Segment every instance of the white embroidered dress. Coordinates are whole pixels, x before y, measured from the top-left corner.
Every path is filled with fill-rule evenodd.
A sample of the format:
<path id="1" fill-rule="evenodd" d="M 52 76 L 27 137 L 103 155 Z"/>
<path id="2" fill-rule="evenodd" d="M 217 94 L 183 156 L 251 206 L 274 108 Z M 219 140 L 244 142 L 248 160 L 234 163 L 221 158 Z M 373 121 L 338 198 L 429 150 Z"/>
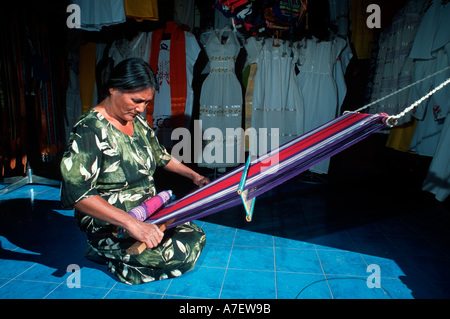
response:
<path id="1" fill-rule="evenodd" d="M 288 42 L 280 40 L 278 46 L 272 44 L 271 40 L 258 40 L 254 37 L 249 37 L 245 45 L 248 55 L 249 63 L 257 63 L 257 71 L 254 84 L 252 104 L 252 113 L 251 124 L 257 135 L 257 140 L 252 143 L 258 145 L 258 155 L 262 155 L 267 151 L 271 150 L 303 134 L 304 132 L 304 118 L 303 99 L 295 72 L 295 64 L 298 57 Z"/>
<path id="2" fill-rule="evenodd" d="M 242 107 L 243 101 L 242 92 L 242 88 L 235 74 L 235 62 L 240 50 L 240 44 L 234 32 L 227 28 L 212 31 L 205 46 L 206 52 L 209 58 L 210 66 L 210 71 L 202 86 L 200 98 L 200 110 L 199 119 L 201 120 L 203 141 L 202 151 L 197 156 L 197 162 L 199 166 L 212 168 L 229 167 L 236 166 L 244 161 L 243 155 L 241 149 L 242 146 L 240 130 L 242 126 Z M 222 35 L 229 34 L 224 44 L 222 43 Z"/>

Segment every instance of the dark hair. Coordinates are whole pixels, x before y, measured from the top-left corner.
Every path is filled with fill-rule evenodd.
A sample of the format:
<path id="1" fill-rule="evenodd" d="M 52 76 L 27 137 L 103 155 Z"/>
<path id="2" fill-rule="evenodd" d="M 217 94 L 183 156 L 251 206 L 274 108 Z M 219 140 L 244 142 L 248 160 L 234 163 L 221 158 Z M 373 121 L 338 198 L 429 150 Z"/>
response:
<path id="1" fill-rule="evenodd" d="M 160 89 L 154 73 L 146 62 L 138 58 L 131 58 L 123 61 L 116 65 L 111 72 L 108 80 L 103 84 L 101 100 L 107 97 L 110 96 L 109 89 L 113 88 L 119 90 L 119 91 L 128 93 L 141 91 L 152 87 L 156 92 Z"/>

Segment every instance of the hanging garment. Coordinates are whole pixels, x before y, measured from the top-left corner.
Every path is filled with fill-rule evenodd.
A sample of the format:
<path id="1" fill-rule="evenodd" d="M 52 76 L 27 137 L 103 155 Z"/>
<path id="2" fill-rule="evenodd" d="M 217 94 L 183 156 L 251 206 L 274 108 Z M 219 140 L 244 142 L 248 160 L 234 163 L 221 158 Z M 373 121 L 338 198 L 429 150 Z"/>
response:
<path id="1" fill-rule="evenodd" d="M 94 1 L 90 0 L 71 0 L 71 4 L 77 4 L 80 8 L 81 25 L 80 28 L 89 31 L 100 31 L 102 27 L 107 26 L 114 25 L 126 22 L 126 18 L 124 6 L 124 0 L 98 0 Z"/>
<path id="2" fill-rule="evenodd" d="M 331 24 L 336 28 L 337 34 L 345 38 L 348 36 L 349 24 L 348 10 L 349 2 L 346 0 L 328 0 L 329 4 L 330 20 Z"/>
<path id="3" fill-rule="evenodd" d="M 420 155 L 429 156 L 434 156 L 440 138 L 440 134 L 443 127 L 444 120 L 450 109 L 450 103 L 448 97 L 450 94 L 450 89 L 446 87 L 431 97 L 427 102 L 420 105 L 413 111 L 413 115 L 418 121 L 410 146 L 410 149 Z M 418 80 L 423 78 L 428 75 L 440 70 L 449 65 L 450 61 L 450 41 L 445 49 L 438 50 L 436 53 L 436 58 L 431 60 L 417 60 L 415 63 L 415 79 Z M 413 98 L 414 98 L 431 90 L 441 82 L 450 76 L 450 71 L 447 71 L 423 82 L 415 87 L 412 93 Z"/>
<path id="4" fill-rule="evenodd" d="M 125 12 L 127 18 L 133 18 L 139 21 L 147 20 L 154 21 L 159 21 L 158 6 L 158 0 L 124 0 L 124 4 Z"/>
<path id="5" fill-rule="evenodd" d="M 450 145 L 449 141 L 450 133 L 450 122 L 449 118 L 450 108 L 450 89 L 446 87 L 434 95 L 427 103 L 422 103 L 412 115 L 419 120 L 410 146 L 410 148 L 420 154 L 434 156 L 422 188 L 436 195 L 436 200 L 443 201 L 450 195 Z M 450 5 L 441 5 L 441 1 L 434 1 L 430 8 L 426 11 L 418 30 L 410 56 L 415 59 L 416 68 L 414 74 L 415 80 L 423 78 L 450 65 L 450 34 L 447 23 L 450 19 Z M 413 91 L 413 98 L 429 89 L 434 88 L 450 77 L 450 72 L 448 70 L 424 82 Z"/>
<path id="6" fill-rule="evenodd" d="M 84 114 L 99 103 L 99 94 L 98 85 L 97 81 L 100 79 L 97 76 L 97 65 L 101 60 L 106 49 L 107 45 L 104 43 L 100 43 L 88 42 L 80 45 L 79 54 L 79 66 L 78 64 L 79 72 L 78 77 L 79 97 L 82 106 L 81 110 L 81 114 Z M 71 120 L 72 126 L 77 118 Z M 72 108 L 74 103 L 71 100 Z M 80 111 L 76 111 L 77 114 Z"/>
<path id="7" fill-rule="evenodd" d="M 337 89 L 337 93 L 338 109 L 336 114 L 338 115 L 342 114 L 341 109 L 347 93 L 347 85 L 345 79 L 345 74 L 348 66 L 353 56 L 352 50 L 348 40 L 347 39 L 347 44 L 339 56 L 334 66 L 333 73 L 333 77 L 336 83 Z"/>
<path id="8" fill-rule="evenodd" d="M 252 105 L 252 128 L 256 134 L 256 140 L 253 141 L 253 146 L 256 142 L 259 145 L 258 154 L 262 154 L 301 135 L 304 131 L 304 117 L 303 100 L 299 86 L 295 74 L 295 64 L 297 60 L 296 52 L 290 47 L 288 42 L 280 40 L 278 46 L 272 44 L 272 41 L 266 40 L 258 40 L 254 37 L 250 37 L 245 44 L 249 62 L 257 64 L 257 70 L 254 82 Z"/>
<path id="9" fill-rule="evenodd" d="M 409 147 L 417 124 L 417 120 L 413 119 L 413 120 L 398 127 L 395 127 L 390 130 L 388 140 L 387 138 L 386 146 L 393 149 L 404 152 L 409 152 Z"/>
<path id="10" fill-rule="evenodd" d="M 412 0 L 394 16 L 392 25 L 382 33 L 379 41 L 380 47 L 376 61 L 376 69 L 372 86 L 371 101 L 375 101 L 388 95 L 412 83 L 413 82 L 414 62 L 409 56 L 419 25 L 423 15 L 423 11 L 426 0 L 416 1 Z M 385 146 L 405 152 L 409 151 L 409 147 L 417 122 L 413 120 L 410 113 L 402 119 L 401 126 L 395 128 L 389 131 L 389 137 Z M 410 91 L 406 90 L 387 99 L 373 105 L 369 110 L 370 113 L 385 112 L 389 114 L 394 114 L 407 107 L 410 103 Z"/>
<path id="11" fill-rule="evenodd" d="M 111 46 L 108 53 L 109 57 L 113 59 L 115 66 L 122 61 L 126 59 L 133 58 L 137 58 L 144 59 L 146 55 L 147 45 L 147 32 L 139 32 L 133 39 L 129 40 L 124 38 L 114 41 Z"/>
<path id="12" fill-rule="evenodd" d="M 231 167 L 244 162 L 244 155 L 241 151 L 242 142 L 240 131 L 236 134 L 235 130 L 242 128 L 242 106 L 243 102 L 242 93 L 242 88 L 235 74 L 235 62 L 240 50 L 240 44 L 235 33 L 228 27 L 226 28 L 212 31 L 205 46 L 206 52 L 209 58 L 210 66 L 209 74 L 202 85 L 200 100 L 200 113 L 199 118 L 202 122 L 203 137 L 204 143 L 203 154 L 198 154 L 199 157 L 197 163 L 201 166 L 212 168 L 227 167 Z M 229 34 L 224 43 L 222 38 L 225 32 Z"/>
<path id="13" fill-rule="evenodd" d="M 412 0 L 402 9 L 396 14 L 390 27 L 385 29 L 381 35 L 379 43 L 380 47 L 377 59 L 377 65 L 373 83 L 371 101 L 375 101 L 388 95 L 412 83 L 414 66 L 413 60 L 409 56 L 423 13 L 424 4 L 428 0 Z M 402 110 L 409 106 L 409 91 L 407 90 L 373 105 L 368 111 L 373 114 L 384 112 L 388 114 L 397 114 Z M 411 115 L 409 114 L 402 119 L 402 124 L 411 121 Z"/>
<path id="14" fill-rule="evenodd" d="M 95 79 L 96 55 L 96 42 L 88 42 L 80 46 L 79 74 L 79 79 L 80 95 L 82 106 L 82 114 L 83 114 L 90 110 L 94 105 Z"/>
<path id="15" fill-rule="evenodd" d="M 152 69 L 156 74 L 157 80 L 159 84 L 159 92 L 156 92 L 153 101 L 147 106 L 146 115 L 147 120 L 153 127 L 161 143 L 170 148 L 174 144 L 171 139 L 171 135 L 174 128 L 179 127 L 184 127 L 189 128 L 192 115 L 192 111 L 194 94 L 192 87 L 193 73 L 194 65 L 200 52 L 200 48 L 195 37 L 191 34 L 180 29 L 175 22 L 166 22 L 166 29 L 161 29 L 149 33 L 147 43 L 148 53 L 146 56 Z M 163 39 L 163 33 L 171 35 L 170 39 Z"/>
<path id="16" fill-rule="evenodd" d="M 300 42 L 299 51 L 301 67 L 298 76 L 298 84 L 303 96 L 305 125 L 305 130 L 308 131 L 336 117 L 339 105 L 338 89 L 333 74 L 333 70 L 339 56 L 346 45 L 346 41 L 338 37 L 331 41 L 319 41 L 314 37 L 311 39 L 305 39 Z M 316 166 L 309 169 L 313 172 L 323 174 L 328 173 L 329 163 L 329 158 Z"/>
<path id="17" fill-rule="evenodd" d="M 350 11 L 350 18 L 352 22 L 352 26 L 351 41 L 353 43 L 357 59 L 369 59 L 371 56 L 371 51 L 373 43 L 374 38 L 373 33 L 373 29 L 367 28 L 367 18 L 368 16 L 366 11 L 368 6 L 372 3 L 372 0 L 363 0 L 359 1 L 352 1 Z"/>
<path id="18" fill-rule="evenodd" d="M 423 17 L 416 35 L 413 46 L 409 57 L 414 59 L 414 81 L 420 80 L 433 73 L 441 70 L 450 65 L 450 32 L 448 32 L 448 22 L 450 19 L 450 6 L 446 5 L 442 6 L 439 0 L 428 9 Z M 450 94 L 450 88 L 446 87 L 434 95 L 428 100 L 420 105 L 414 110 L 413 115 L 418 121 L 411 143 L 410 149 L 420 155 L 429 156 L 434 156 L 439 142 L 441 131 L 443 127 L 444 120 L 450 109 L 450 103 L 448 97 Z M 441 83 L 450 76 L 450 71 L 447 70 L 415 86 L 411 93 L 411 101 L 415 100 Z"/>
<path id="19" fill-rule="evenodd" d="M 450 149 L 449 145 L 450 137 L 450 114 L 448 114 L 445 119 L 436 150 L 435 154 L 430 165 L 428 172 L 423 184 L 422 189 L 435 194 L 436 199 L 440 201 L 445 201 L 450 194 Z"/>
<path id="20" fill-rule="evenodd" d="M 188 27 L 189 27 L 190 32 L 194 30 L 195 19 L 196 1 L 194 0 L 175 0 L 175 21 L 181 25 L 184 25 Z"/>
<path id="21" fill-rule="evenodd" d="M 257 63 L 253 63 L 248 67 L 250 68 L 248 78 L 245 95 L 245 128 L 244 126 L 245 131 L 251 128 L 252 123 L 251 122 L 252 117 L 253 97 L 254 85 L 257 72 Z M 248 150 L 250 149 L 250 137 L 246 135 L 245 140 L 245 149 Z"/>

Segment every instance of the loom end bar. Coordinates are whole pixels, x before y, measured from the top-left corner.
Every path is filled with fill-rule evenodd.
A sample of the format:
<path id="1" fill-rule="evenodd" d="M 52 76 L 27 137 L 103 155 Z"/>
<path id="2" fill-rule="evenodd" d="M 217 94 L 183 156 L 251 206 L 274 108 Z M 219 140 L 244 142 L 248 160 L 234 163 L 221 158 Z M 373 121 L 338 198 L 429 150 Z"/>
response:
<path id="1" fill-rule="evenodd" d="M 135 243 L 126 250 L 126 253 L 130 255 L 138 255 L 145 251 L 145 250 L 147 247 L 145 243 L 138 241 L 135 242 Z M 164 232 L 170 224 L 172 224 L 175 220 L 176 219 L 171 219 L 162 224 L 158 226 L 161 231 Z"/>
<path id="2" fill-rule="evenodd" d="M 140 255 L 146 248 L 146 244 L 142 242 L 138 241 L 135 242 L 135 243 L 126 250 L 126 253 L 130 255 Z"/>

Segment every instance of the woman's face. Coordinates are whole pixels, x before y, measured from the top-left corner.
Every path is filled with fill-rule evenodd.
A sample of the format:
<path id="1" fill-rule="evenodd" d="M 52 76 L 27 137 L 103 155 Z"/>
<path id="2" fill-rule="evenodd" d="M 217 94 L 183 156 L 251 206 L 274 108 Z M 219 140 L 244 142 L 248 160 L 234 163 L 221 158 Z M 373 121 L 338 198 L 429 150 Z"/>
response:
<path id="1" fill-rule="evenodd" d="M 136 92 L 131 93 L 121 92 L 116 89 L 110 89 L 111 107 L 111 115 L 121 122 L 126 122 L 133 121 L 136 117 L 136 116 L 144 111 L 147 105 L 154 97 L 155 92 L 153 88 L 149 88 L 144 90 Z"/>

